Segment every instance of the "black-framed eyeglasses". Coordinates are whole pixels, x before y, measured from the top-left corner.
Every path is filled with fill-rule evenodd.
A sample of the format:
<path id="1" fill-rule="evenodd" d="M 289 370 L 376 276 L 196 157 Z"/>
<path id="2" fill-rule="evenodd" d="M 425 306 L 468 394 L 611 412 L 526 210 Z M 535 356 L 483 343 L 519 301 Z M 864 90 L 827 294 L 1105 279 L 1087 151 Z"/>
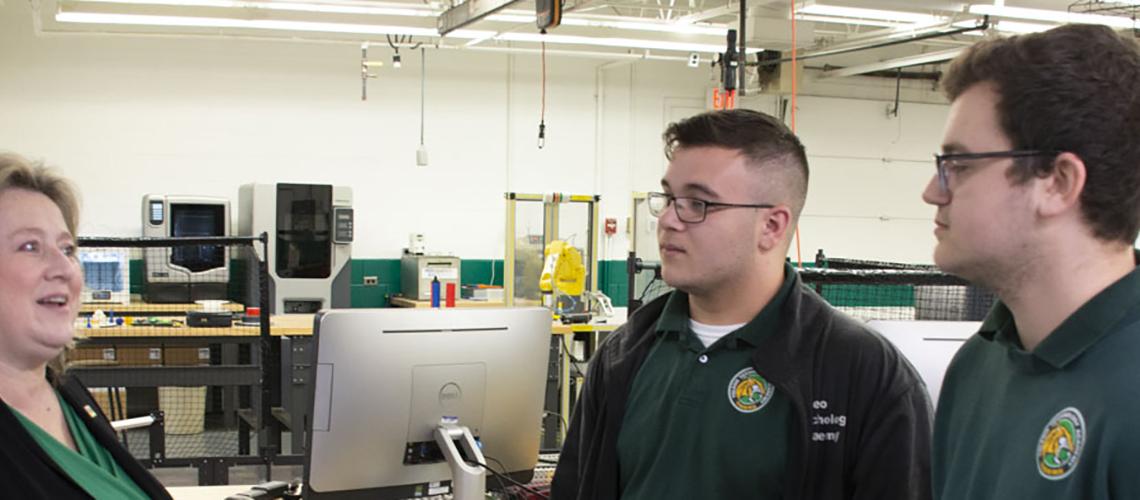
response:
<path id="1" fill-rule="evenodd" d="M 769 204 L 741 204 L 716 202 L 690 197 L 679 197 L 664 193 L 652 192 L 647 194 L 647 205 L 650 212 L 654 217 L 660 217 L 671 203 L 679 220 L 686 223 L 702 223 L 706 218 L 709 207 L 738 208 L 773 208 L 777 205 Z"/>
<path id="2" fill-rule="evenodd" d="M 999 158 L 1019 158 L 1049 156 L 1054 156 L 1061 153 L 1057 151 L 1037 150 L 1009 150 L 1005 151 L 978 152 L 974 153 L 956 153 L 934 154 L 940 190 L 944 193 L 950 193 L 950 176 L 968 166 L 957 163 L 963 161 Z"/>

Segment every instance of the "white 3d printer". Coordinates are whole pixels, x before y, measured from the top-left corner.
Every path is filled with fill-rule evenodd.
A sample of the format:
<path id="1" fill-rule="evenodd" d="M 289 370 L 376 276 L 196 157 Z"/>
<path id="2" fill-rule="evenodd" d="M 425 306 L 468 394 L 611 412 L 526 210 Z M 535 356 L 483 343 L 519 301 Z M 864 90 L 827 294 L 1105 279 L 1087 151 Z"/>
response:
<path id="1" fill-rule="evenodd" d="M 269 235 L 267 260 L 269 264 L 270 312 L 274 314 L 291 313 L 314 313 L 322 309 L 350 307 L 351 247 L 354 234 L 354 219 L 351 188 L 344 186 L 278 183 L 274 184 L 245 184 L 239 189 L 239 235 L 256 236 L 264 232 Z"/>

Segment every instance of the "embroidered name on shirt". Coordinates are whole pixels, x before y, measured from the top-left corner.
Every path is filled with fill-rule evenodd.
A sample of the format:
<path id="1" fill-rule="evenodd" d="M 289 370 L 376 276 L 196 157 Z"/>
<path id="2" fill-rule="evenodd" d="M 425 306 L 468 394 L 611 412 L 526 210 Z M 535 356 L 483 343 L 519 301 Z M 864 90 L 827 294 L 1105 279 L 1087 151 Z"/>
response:
<path id="1" fill-rule="evenodd" d="M 837 415 L 833 413 L 824 414 L 820 413 L 811 414 L 811 427 L 813 431 L 811 434 L 811 440 L 815 442 L 838 442 L 842 436 L 842 432 L 836 428 L 845 428 L 847 421 L 846 415 Z M 830 404 L 825 400 L 814 400 L 811 405 L 813 410 L 827 410 Z"/>

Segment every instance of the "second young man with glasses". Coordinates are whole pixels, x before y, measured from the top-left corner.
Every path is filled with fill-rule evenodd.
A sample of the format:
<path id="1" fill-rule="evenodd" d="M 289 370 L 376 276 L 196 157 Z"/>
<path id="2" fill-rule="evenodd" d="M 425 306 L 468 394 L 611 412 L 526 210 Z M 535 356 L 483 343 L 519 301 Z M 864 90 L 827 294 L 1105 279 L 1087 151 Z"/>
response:
<path id="1" fill-rule="evenodd" d="M 664 135 L 669 166 L 662 181 L 663 192 L 649 196 L 649 209 L 659 218 L 658 235 L 664 281 L 677 290 L 643 306 L 601 346 L 591 361 L 584 388 L 574 410 L 553 483 L 553 499 L 587 499 L 924 499 L 930 497 L 929 468 L 931 409 L 926 390 L 916 372 L 888 342 L 830 306 L 803 285 L 785 257 L 806 197 L 808 174 L 805 152 L 798 139 L 778 120 L 753 110 L 708 112 L 669 126 Z"/>
<path id="2" fill-rule="evenodd" d="M 1140 255 L 1132 248 L 1140 230 L 1140 55 L 1131 30 L 1122 36 L 1103 26 L 1069 25 L 1034 34 L 981 42 L 963 52 L 951 65 L 941 83 L 952 103 L 935 174 L 922 197 L 936 208 L 934 261 L 944 270 L 995 291 L 1000 300 L 971 339 L 959 350 L 945 375 L 937 413 L 933 467 L 934 494 L 941 500 L 974 500 L 1028 498 L 1099 500 L 1140 498 L 1140 440 L 1135 429 L 1140 407 Z"/>

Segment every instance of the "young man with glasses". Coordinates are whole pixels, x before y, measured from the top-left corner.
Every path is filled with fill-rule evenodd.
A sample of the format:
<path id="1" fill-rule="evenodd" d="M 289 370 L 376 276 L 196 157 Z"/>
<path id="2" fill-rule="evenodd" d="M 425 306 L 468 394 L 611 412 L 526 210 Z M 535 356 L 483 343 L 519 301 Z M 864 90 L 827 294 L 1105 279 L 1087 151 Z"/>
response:
<path id="1" fill-rule="evenodd" d="M 659 220 L 658 233 L 663 279 L 677 290 L 645 305 L 602 345 L 591 360 L 586 382 L 574 410 L 553 483 L 553 499 L 790 499 L 813 500 L 850 499 L 904 500 L 929 498 L 930 402 L 919 376 L 887 341 L 833 308 L 805 286 L 785 258 L 807 192 L 807 160 L 801 142 L 779 121 L 758 111 L 730 110 L 702 114 L 669 126 L 664 135 L 669 166 L 661 183 L 664 192 L 649 195 L 649 209 Z"/>
<path id="2" fill-rule="evenodd" d="M 1096 500 L 1140 498 L 1140 437 L 1134 432 L 1140 404 L 1140 282 L 1134 245 L 1140 225 L 1140 56 L 1135 42 L 1101 26 L 1069 25 L 1041 33 L 982 42 L 970 48 L 951 64 L 942 84 L 952 103 L 934 176 L 923 193 L 923 200 L 936 207 L 934 261 L 944 270 L 995 291 L 1000 299 L 975 335 L 958 351 L 945 376 L 936 418 L 933 475 L 935 497 L 942 500 L 1034 498 Z"/>

